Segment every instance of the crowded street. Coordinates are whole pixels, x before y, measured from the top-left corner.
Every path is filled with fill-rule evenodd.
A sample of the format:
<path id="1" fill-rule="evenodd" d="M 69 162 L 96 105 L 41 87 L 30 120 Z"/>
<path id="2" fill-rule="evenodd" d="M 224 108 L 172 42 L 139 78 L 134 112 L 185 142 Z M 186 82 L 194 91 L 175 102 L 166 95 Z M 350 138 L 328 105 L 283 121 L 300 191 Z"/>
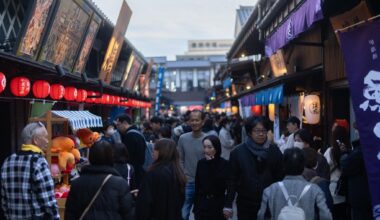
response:
<path id="1" fill-rule="evenodd" d="M 0 152 L 0 220 L 297 220 L 380 220 L 380 1 L 374 0 L 133 0 L 0 0 L 0 138 L 2 145 Z"/>

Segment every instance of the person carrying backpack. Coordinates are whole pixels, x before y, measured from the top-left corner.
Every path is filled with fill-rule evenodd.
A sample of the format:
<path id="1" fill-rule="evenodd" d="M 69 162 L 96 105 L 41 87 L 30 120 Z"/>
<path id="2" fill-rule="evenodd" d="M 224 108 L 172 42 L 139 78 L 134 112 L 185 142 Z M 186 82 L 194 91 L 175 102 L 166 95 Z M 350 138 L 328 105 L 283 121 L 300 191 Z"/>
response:
<path id="1" fill-rule="evenodd" d="M 263 220 L 267 218 L 266 213 L 270 213 L 270 219 L 277 220 L 283 220 L 287 219 L 298 220 L 313 220 L 317 214 L 320 220 L 331 220 L 332 216 L 326 204 L 326 200 L 323 192 L 317 185 L 308 182 L 301 176 L 304 168 L 305 160 L 302 150 L 295 148 L 290 148 L 284 151 L 284 168 L 285 176 L 284 180 L 273 184 L 264 190 L 261 206 L 258 215 L 258 220 Z"/>

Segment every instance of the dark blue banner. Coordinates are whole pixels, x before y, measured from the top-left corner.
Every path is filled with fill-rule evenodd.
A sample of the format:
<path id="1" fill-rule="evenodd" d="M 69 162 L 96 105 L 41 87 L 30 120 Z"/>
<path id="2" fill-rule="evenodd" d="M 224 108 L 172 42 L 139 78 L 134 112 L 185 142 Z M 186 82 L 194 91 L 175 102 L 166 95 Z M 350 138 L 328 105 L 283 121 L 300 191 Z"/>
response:
<path id="1" fill-rule="evenodd" d="M 373 208 L 374 219 L 380 219 L 380 56 L 380 36 L 379 32 L 380 28 L 380 20 L 368 22 L 353 29 L 339 34 L 344 57 L 346 73 L 348 78 L 357 125 L 360 135 L 360 139 L 366 166 Z M 354 189 L 359 191 L 361 189 Z"/>
<path id="2" fill-rule="evenodd" d="M 165 68 L 163 67 L 159 67 L 158 70 L 157 84 L 156 91 L 155 108 L 155 115 L 158 115 L 159 113 L 160 104 L 161 92 L 163 84 L 164 75 L 165 71 Z"/>

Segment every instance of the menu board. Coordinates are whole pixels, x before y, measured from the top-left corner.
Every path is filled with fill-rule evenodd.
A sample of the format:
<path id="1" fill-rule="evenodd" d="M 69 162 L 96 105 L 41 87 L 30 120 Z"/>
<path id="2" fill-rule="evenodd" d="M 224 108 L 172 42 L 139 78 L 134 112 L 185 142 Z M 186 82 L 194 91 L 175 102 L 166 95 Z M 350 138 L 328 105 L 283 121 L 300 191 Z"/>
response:
<path id="1" fill-rule="evenodd" d="M 55 64 L 62 64 L 62 66 L 68 69 L 72 69 L 75 62 L 80 44 L 85 33 L 90 17 L 91 9 L 83 1 L 65 0 L 61 1 L 47 39 L 42 49 L 39 60 Z"/>

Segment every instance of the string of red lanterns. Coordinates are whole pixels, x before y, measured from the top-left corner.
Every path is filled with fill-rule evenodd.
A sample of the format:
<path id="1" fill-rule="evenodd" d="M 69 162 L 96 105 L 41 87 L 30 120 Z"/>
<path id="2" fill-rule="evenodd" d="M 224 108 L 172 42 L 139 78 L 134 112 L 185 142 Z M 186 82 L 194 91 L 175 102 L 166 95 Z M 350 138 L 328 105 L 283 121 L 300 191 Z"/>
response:
<path id="1" fill-rule="evenodd" d="M 19 97 L 24 97 L 28 95 L 31 89 L 32 91 L 35 98 L 43 99 L 49 96 L 54 100 L 60 100 L 63 98 L 68 101 L 72 101 L 81 102 L 103 104 L 113 105 L 134 107 L 149 108 L 152 106 L 150 102 L 146 102 L 133 99 L 128 99 L 127 102 L 125 97 L 116 96 L 105 94 L 98 98 L 88 97 L 91 96 L 99 96 L 98 92 L 83 90 L 85 89 L 78 89 L 74 87 L 70 86 L 65 88 L 62 84 L 54 84 L 50 85 L 48 81 L 42 80 L 36 80 L 31 88 L 31 84 L 30 80 L 26 77 L 22 76 L 18 76 L 13 78 L 10 82 L 10 90 L 13 95 Z M 4 91 L 7 85 L 6 77 L 4 73 L 0 72 L 0 94 Z"/>

